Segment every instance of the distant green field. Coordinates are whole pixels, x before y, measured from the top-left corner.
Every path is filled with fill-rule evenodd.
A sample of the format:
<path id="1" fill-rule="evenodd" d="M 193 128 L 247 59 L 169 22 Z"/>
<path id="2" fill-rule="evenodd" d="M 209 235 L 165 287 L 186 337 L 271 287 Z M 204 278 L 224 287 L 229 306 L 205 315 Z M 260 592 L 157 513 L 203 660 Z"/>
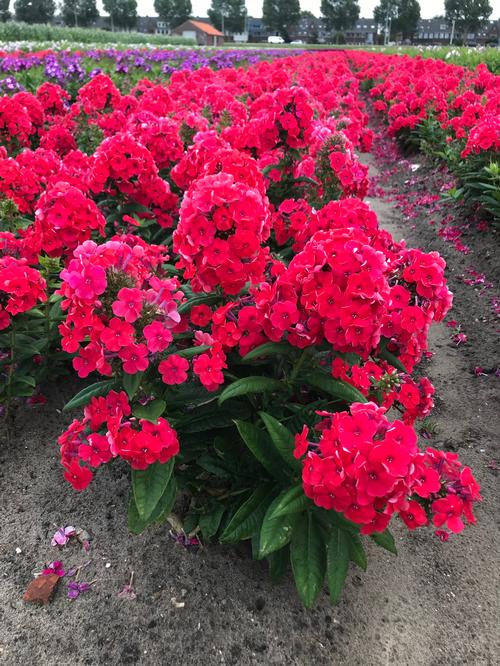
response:
<path id="1" fill-rule="evenodd" d="M 11 21 L 0 24 L 0 48 L 10 42 L 18 42 L 23 41 L 36 43 L 41 42 L 45 43 L 56 42 L 72 42 L 79 45 L 84 44 L 107 44 L 112 43 L 130 45 L 150 44 L 161 45 L 182 45 L 189 46 L 194 45 L 194 40 L 176 36 L 156 35 L 134 32 L 118 32 L 89 28 L 75 28 L 54 26 L 46 24 L 29 24 Z"/>

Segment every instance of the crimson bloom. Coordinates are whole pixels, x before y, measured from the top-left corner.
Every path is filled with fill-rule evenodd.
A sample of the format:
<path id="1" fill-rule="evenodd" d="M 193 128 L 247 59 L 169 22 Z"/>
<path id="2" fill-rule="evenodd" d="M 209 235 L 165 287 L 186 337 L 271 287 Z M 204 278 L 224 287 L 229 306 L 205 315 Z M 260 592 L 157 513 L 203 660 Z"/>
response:
<path id="1" fill-rule="evenodd" d="M 148 350 L 146 345 L 142 344 L 133 344 L 120 350 L 119 355 L 120 358 L 123 362 L 123 369 L 126 373 L 131 374 L 146 370 L 149 364 L 148 357 Z"/>
<path id="2" fill-rule="evenodd" d="M 187 371 L 189 368 L 189 363 L 187 359 L 175 354 L 171 354 L 159 364 L 158 369 L 164 383 L 170 385 L 181 384 L 187 380 Z"/>
<path id="3" fill-rule="evenodd" d="M 86 467 L 80 465 L 79 462 L 75 459 L 66 467 L 66 471 L 64 473 L 64 477 L 73 487 L 77 492 L 83 491 L 90 483 L 93 477 L 92 472 Z"/>
<path id="4" fill-rule="evenodd" d="M 112 305 L 112 309 L 114 314 L 125 319 L 125 321 L 131 323 L 135 321 L 139 318 L 142 308 L 143 297 L 141 292 L 139 289 L 123 288 L 118 293 L 118 299 Z"/>

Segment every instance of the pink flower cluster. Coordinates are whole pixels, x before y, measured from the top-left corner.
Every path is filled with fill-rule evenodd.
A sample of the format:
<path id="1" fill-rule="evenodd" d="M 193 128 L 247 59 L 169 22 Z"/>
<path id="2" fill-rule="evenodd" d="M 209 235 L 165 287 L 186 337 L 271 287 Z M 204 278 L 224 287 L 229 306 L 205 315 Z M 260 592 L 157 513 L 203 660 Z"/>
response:
<path id="1" fill-rule="evenodd" d="M 67 311 L 66 319 L 60 327 L 63 349 L 69 353 L 79 352 L 73 360 L 73 366 L 80 377 L 86 377 L 95 370 L 104 375 L 110 375 L 119 368 L 130 374 L 146 370 L 153 356 L 167 349 L 173 339 L 172 331 L 181 320 L 176 306 L 183 295 L 179 290 L 177 280 L 156 274 L 161 262 L 166 258 L 163 247 L 148 245 L 136 237 L 122 237 L 99 245 L 87 240 L 75 250 L 74 257 L 60 275 L 63 281 L 60 292 L 64 297 L 62 308 Z"/>
<path id="2" fill-rule="evenodd" d="M 17 259 L 7 255 L 0 258 L 0 330 L 7 328 L 11 321 L 11 317 L 29 310 L 39 303 L 47 300 L 46 283 L 37 270 L 30 267 L 25 259 Z"/>
<path id="3" fill-rule="evenodd" d="M 177 265 L 184 269 L 184 279 L 190 279 L 195 291 L 211 291 L 219 285 L 226 294 L 238 294 L 248 281 L 255 284 L 264 278 L 264 270 L 270 254 L 260 246 L 269 237 L 270 219 L 267 200 L 258 189 L 243 182 L 238 182 L 232 174 L 221 171 L 215 175 L 209 175 L 195 181 L 186 193 L 181 205 L 179 223 L 174 233 L 174 250 L 181 258 Z"/>
<path id="4" fill-rule="evenodd" d="M 61 453 L 61 461 L 65 469 L 64 476 L 77 491 L 82 491 L 90 484 L 93 475 L 90 468 L 96 468 L 114 458 L 119 457 L 127 461 L 133 469 L 144 469 L 156 462 L 165 463 L 179 452 L 179 444 L 177 435 L 166 419 L 160 417 L 154 422 L 143 419 L 136 419 L 131 416 L 131 408 L 125 392 L 112 391 L 105 397 L 93 398 L 84 410 L 84 419 L 74 420 L 67 430 L 61 435 L 58 441 Z"/>
<path id="5" fill-rule="evenodd" d="M 300 458 L 304 455 L 302 477 L 305 494 L 319 506 L 341 512 L 349 520 L 361 526 L 361 533 L 368 534 L 384 531 L 395 514 L 399 514 L 410 530 L 431 523 L 438 527 L 445 527 L 452 532 L 460 532 L 464 527 L 464 521 L 475 523 L 472 508 L 473 504 L 481 499 L 478 485 L 468 467 L 464 467 L 458 462 L 456 454 L 440 452 L 430 448 L 423 452 L 418 450 L 415 430 L 399 421 L 390 422 L 384 414 L 385 409 L 373 403 L 354 403 L 348 411 L 333 414 L 319 413 L 324 417 L 318 427 L 320 437 L 317 443 L 311 441 L 307 426 L 295 439 L 295 457 Z"/>

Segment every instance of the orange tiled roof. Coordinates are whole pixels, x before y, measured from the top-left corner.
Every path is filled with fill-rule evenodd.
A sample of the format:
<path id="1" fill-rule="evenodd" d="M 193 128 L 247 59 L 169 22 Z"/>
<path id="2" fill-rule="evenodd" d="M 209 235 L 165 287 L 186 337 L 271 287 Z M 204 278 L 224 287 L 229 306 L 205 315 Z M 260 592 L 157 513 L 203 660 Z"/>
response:
<path id="1" fill-rule="evenodd" d="M 189 22 L 195 26 L 199 30 L 213 36 L 219 36 L 224 37 L 223 33 L 218 30 L 210 24 L 195 20 L 189 19 Z"/>

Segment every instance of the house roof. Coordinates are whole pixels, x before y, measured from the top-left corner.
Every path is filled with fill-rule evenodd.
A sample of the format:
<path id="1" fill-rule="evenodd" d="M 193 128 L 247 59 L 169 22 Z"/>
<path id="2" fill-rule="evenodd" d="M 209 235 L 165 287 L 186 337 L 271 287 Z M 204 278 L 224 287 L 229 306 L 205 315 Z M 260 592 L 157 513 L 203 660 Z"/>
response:
<path id="1" fill-rule="evenodd" d="M 190 19 L 189 23 L 193 24 L 197 29 L 208 34 L 212 36 L 219 36 L 224 37 L 223 33 L 218 30 L 211 24 L 196 20 Z"/>

